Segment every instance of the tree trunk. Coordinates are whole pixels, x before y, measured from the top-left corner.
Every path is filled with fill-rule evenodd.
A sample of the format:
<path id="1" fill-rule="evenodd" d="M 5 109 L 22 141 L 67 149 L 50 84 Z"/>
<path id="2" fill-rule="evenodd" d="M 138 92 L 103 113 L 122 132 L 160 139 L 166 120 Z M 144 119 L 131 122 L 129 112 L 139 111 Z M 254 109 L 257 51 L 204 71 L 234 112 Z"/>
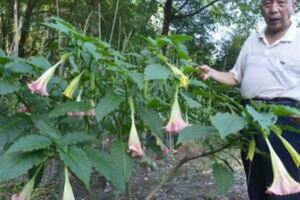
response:
<path id="1" fill-rule="evenodd" d="M 172 21 L 173 15 L 172 10 L 173 0 L 167 0 L 164 6 L 164 17 L 162 31 L 162 35 L 167 35 L 169 34 L 170 26 Z"/>
<path id="2" fill-rule="evenodd" d="M 12 51 L 11 50 L 11 55 L 18 56 L 19 46 L 19 28 L 18 24 L 19 26 L 18 19 L 18 0 L 15 0 L 14 3 L 13 11 L 14 21 L 14 35 Z"/>
<path id="3" fill-rule="evenodd" d="M 26 54 L 25 50 L 26 48 L 26 41 L 28 37 L 30 31 L 30 27 L 32 15 L 33 11 L 37 4 L 38 0 L 28 0 L 27 3 L 27 5 L 24 16 L 24 22 L 21 30 L 20 45 L 20 49 L 19 53 L 21 57 L 24 57 Z"/>

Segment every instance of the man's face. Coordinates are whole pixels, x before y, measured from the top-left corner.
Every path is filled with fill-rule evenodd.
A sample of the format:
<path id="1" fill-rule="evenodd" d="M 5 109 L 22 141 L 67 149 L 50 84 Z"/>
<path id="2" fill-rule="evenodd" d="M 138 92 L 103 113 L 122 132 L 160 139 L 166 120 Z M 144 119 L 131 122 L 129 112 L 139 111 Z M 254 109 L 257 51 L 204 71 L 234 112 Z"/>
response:
<path id="1" fill-rule="evenodd" d="M 276 33 L 287 30 L 290 24 L 290 17 L 295 11 L 295 4 L 294 0 L 262 0 L 261 7 L 262 14 L 266 22 L 267 26 L 267 30 L 271 33 Z"/>

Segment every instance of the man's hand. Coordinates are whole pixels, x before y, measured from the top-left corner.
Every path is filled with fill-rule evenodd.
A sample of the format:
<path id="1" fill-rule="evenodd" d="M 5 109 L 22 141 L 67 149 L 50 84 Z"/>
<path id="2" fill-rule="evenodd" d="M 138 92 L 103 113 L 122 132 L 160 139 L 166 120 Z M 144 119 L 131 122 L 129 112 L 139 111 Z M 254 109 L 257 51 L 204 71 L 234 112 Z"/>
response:
<path id="1" fill-rule="evenodd" d="M 206 80 L 210 78 L 213 78 L 214 73 L 216 73 L 216 70 L 215 70 L 207 65 L 201 65 L 203 66 L 199 66 L 198 68 L 200 71 L 199 78 L 203 79 L 201 80 Z"/>

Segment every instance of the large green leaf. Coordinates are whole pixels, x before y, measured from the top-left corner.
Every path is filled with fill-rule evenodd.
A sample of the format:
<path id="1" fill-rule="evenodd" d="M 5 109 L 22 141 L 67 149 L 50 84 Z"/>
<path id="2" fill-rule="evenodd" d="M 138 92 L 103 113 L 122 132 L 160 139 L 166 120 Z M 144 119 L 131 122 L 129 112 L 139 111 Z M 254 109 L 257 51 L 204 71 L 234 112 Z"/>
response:
<path id="1" fill-rule="evenodd" d="M 85 184 L 88 189 L 89 187 L 90 178 L 91 170 L 91 163 L 86 154 L 81 148 L 75 146 L 71 146 L 70 148 L 62 150 L 63 149 L 59 149 L 59 155 L 64 164 L 69 167 L 74 174 Z"/>
<path id="2" fill-rule="evenodd" d="M 72 145 L 80 143 L 87 142 L 95 141 L 97 139 L 94 137 L 93 136 L 78 132 L 72 132 L 74 133 L 69 133 L 65 135 L 59 140 L 59 144 L 62 145 Z"/>
<path id="3" fill-rule="evenodd" d="M 22 132 L 32 124 L 31 122 L 26 115 L 18 115 L 8 118 L 4 118 L 0 120 L 1 121 L 0 124 L 0 145 L 4 145 L 10 143 L 16 139 Z"/>
<path id="4" fill-rule="evenodd" d="M 25 173 L 34 166 L 35 166 L 40 163 L 44 156 L 41 152 L 27 152 L 29 153 L 13 154 L 5 154 L 0 157 L 0 182 L 1 182 L 15 178 Z"/>
<path id="5" fill-rule="evenodd" d="M 27 136 L 20 138 L 14 143 L 12 145 L 8 150 L 7 153 L 24 152 L 28 152 L 49 147 L 51 145 L 52 141 L 46 137 L 41 135 L 31 135 Z"/>
<path id="6" fill-rule="evenodd" d="M 105 116 L 113 111 L 118 108 L 123 99 L 119 96 L 111 94 L 107 94 L 106 96 L 102 98 L 98 104 L 95 109 L 96 113 L 96 117 L 98 121 L 101 121 Z"/>
<path id="7" fill-rule="evenodd" d="M 5 65 L 5 69 L 11 72 L 16 73 L 28 73 L 32 74 L 33 72 L 32 67 L 28 64 L 24 62 L 20 61 L 14 61 L 12 62 L 11 62 Z"/>
<path id="8" fill-rule="evenodd" d="M 5 80 L 0 80 L 0 95 L 3 95 L 12 93 L 17 91 L 18 89 L 19 91 L 19 87 Z"/>
<path id="9" fill-rule="evenodd" d="M 49 113 L 49 117 L 52 118 L 64 115 L 68 113 L 69 112 L 74 112 L 87 111 L 93 108 L 92 107 L 90 104 L 89 104 L 81 102 L 67 102 L 65 103 L 64 103 L 56 105 L 54 109 Z"/>
<path id="10" fill-rule="evenodd" d="M 116 170 L 116 166 L 114 166 L 113 160 L 111 156 L 108 154 L 104 152 L 89 148 L 90 149 L 85 149 L 85 151 L 92 163 L 93 167 L 108 180 L 113 184 L 116 189 L 122 192 L 124 192 L 126 187 L 126 183 L 124 178 L 122 178 L 122 175 L 121 170 Z"/>
<path id="11" fill-rule="evenodd" d="M 39 129 L 40 133 L 53 139 L 56 140 L 60 139 L 60 137 L 61 133 L 57 130 L 51 126 L 49 121 L 41 116 L 32 116 L 32 118 L 34 122 L 36 127 Z"/>
<path id="12" fill-rule="evenodd" d="M 213 175 L 216 186 L 216 189 L 219 195 L 225 195 L 234 184 L 234 177 L 231 171 L 227 170 L 229 169 L 223 165 L 217 163 L 213 165 Z"/>
<path id="13" fill-rule="evenodd" d="M 149 127 L 151 131 L 155 133 L 162 141 L 164 137 L 164 133 L 163 129 L 164 125 L 160 115 L 154 110 L 148 107 L 141 105 L 139 105 L 137 110 L 139 115 L 143 121 L 145 125 Z"/>
<path id="14" fill-rule="evenodd" d="M 192 109 L 199 108 L 201 107 L 201 104 L 190 97 L 186 94 L 180 93 L 182 97 L 183 97 L 186 102 L 187 106 Z"/>
<path id="15" fill-rule="evenodd" d="M 114 179 L 110 180 L 114 183 L 115 183 L 119 182 L 117 186 L 120 191 L 125 192 L 126 184 L 129 180 L 129 179 L 135 168 L 135 164 L 131 157 L 130 158 L 127 152 L 126 147 L 127 146 L 123 143 L 119 142 L 112 145 L 111 153 L 112 163 L 113 161 L 112 173 L 119 174 L 119 177 L 115 176 L 111 177 Z"/>
<path id="16" fill-rule="evenodd" d="M 268 129 L 271 126 L 276 123 L 277 118 L 273 113 L 269 112 L 264 112 L 260 113 L 258 112 L 252 107 L 248 105 L 246 107 L 247 112 L 251 115 L 255 122 L 256 120 L 260 126 L 264 129 Z"/>
<path id="17" fill-rule="evenodd" d="M 150 80 L 164 80 L 168 79 L 170 73 L 168 69 L 164 66 L 159 64 L 151 64 L 147 66 L 144 73 L 145 77 L 144 78 L 145 81 Z"/>
<path id="18" fill-rule="evenodd" d="M 217 130 L 213 127 L 205 127 L 201 125 L 193 125 L 188 127 L 187 127 L 183 129 L 180 133 L 178 137 L 177 144 L 184 143 L 198 139 L 204 137 L 213 133 L 217 132 Z"/>
<path id="19" fill-rule="evenodd" d="M 42 57 L 30 57 L 28 61 L 27 59 L 27 62 L 35 66 L 45 70 L 51 67 L 52 65 L 46 58 Z"/>
<path id="20" fill-rule="evenodd" d="M 236 133 L 242 129 L 247 125 L 247 120 L 240 116 L 234 113 L 233 114 L 227 113 L 217 113 L 216 115 L 211 118 L 211 121 L 214 126 L 218 131 L 220 134 L 222 138 L 226 137 L 227 135 Z"/>
<path id="21" fill-rule="evenodd" d="M 136 83 L 139 89 L 142 89 L 144 84 L 144 74 L 135 72 L 130 72 L 132 73 L 129 73 L 130 78 Z"/>

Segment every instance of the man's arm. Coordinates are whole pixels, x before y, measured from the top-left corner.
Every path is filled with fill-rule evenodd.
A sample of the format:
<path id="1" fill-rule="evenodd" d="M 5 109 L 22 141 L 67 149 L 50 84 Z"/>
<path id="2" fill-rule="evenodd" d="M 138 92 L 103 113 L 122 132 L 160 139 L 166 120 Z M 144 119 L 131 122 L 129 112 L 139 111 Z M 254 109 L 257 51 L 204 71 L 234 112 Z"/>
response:
<path id="1" fill-rule="evenodd" d="M 238 83 L 233 74 L 229 72 L 221 72 L 210 67 L 206 65 L 202 65 L 204 66 L 200 66 L 199 68 L 201 72 L 201 73 L 200 77 L 204 80 L 211 78 L 216 81 L 222 84 L 234 86 L 238 84 Z"/>

